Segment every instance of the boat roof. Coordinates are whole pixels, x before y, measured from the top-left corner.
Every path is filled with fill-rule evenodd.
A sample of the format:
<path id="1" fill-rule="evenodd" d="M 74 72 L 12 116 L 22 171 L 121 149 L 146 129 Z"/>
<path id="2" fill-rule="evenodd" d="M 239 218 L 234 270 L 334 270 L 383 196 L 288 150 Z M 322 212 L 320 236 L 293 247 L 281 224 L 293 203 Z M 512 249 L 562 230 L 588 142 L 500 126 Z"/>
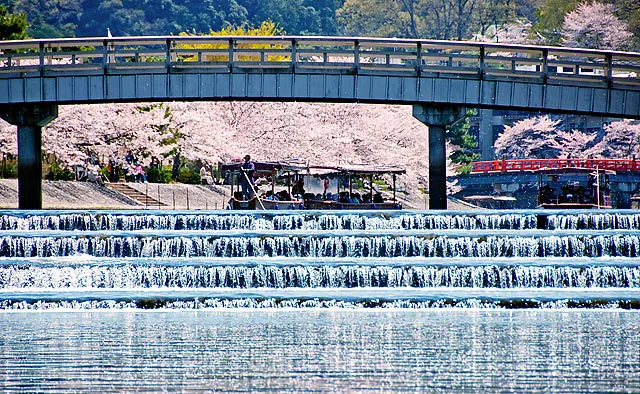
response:
<path id="1" fill-rule="evenodd" d="M 394 165 L 374 164 L 346 164 L 344 165 L 316 166 L 309 166 L 309 170 L 308 173 L 314 175 L 324 175 L 344 173 L 359 175 L 393 174 L 406 174 L 406 169 Z"/>
<path id="2" fill-rule="evenodd" d="M 254 164 L 256 170 L 260 172 L 270 172 L 274 169 L 279 170 L 289 170 L 291 171 L 296 170 L 300 171 L 308 166 L 304 161 L 296 159 L 290 159 L 292 160 L 270 161 L 252 161 Z M 230 162 L 222 164 L 222 171 L 231 170 L 229 171 L 239 170 L 243 163 L 242 159 L 236 159 Z"/>
<path id="3" fill-rule="evenodd" d="M 311 165 L 299 159 L 290 159 L 292 160 L 270 161 L 253 161 L 256 169 L 258 172 L 277 170 L 284 172 L 291 172 L 317 176 L 343 174 L 362 175 L 393 174 L 406 174 L 406 169 L 394 165 L 374 164 L 351 164 L 329 165 Z M 240 169 L 243 161 L 234 161 L 222 165 L 222 171 L 228 170 L 232 171 Z"/>

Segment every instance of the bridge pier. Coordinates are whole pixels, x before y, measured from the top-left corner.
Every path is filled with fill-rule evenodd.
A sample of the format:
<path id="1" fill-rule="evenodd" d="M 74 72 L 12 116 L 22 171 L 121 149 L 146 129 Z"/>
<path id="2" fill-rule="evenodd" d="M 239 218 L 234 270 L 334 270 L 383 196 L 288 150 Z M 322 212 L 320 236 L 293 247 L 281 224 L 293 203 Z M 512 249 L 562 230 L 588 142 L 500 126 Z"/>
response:
<path id="1" fill-rule="evenodd" d="M 12 105 L 0 106 L 0 117 L 9 123 L 17 126 L 18 140 L 18 209 L 42 209 L 42 128 L 58 116 L 58 106 L 54 104 L 24 104 L 22 105 Z"/>
<path id="2" fill-rule="evenodd" d="M 429 127 L 429 209 L 446 210 L 447 206 L 446 171 L 446 128 L 454 123 L 465 115 L 465 108 L 461 106 L 451 105 L 435 105 L 413 104 L 413 116 Z"/>

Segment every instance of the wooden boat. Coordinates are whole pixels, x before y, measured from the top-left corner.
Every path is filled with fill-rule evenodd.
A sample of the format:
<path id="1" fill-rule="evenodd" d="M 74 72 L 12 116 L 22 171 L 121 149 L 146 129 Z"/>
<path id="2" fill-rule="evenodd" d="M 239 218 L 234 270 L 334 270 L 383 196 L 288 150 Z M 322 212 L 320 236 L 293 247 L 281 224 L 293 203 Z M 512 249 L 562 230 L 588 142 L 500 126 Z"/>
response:
<path id="1" fill-rule="evenodd" d="M 574 167 L 576 168 L 548 169 L 542 169 L 535 171 L 539 174 L 538 181 L 537 207 L 545 209 L 609 209 L 613 208 L 609 183 L 609 175 L 616 173 L 613 171 Z"/>
<path id="2" fill-rule="evenodd" d="M 393 166 L 354 165 L 346 166 L 311 166 L 293 161 L 283 162 L 263 162 L 255 163 L 258 177 L 267 179 L 271 190 L 264 192 L 259 187 L 254 191 L 255 196 L 247 201 L 243 200 L 242 194 L 239 190 L 240 163 L 233 163 L 223 166 L 223 170 L 230 173 L 229 177 L 232 191 L 236 185 L 238 190 L 233 192 L 234 197 L 230 199 L 228 205 L 228 209 L 255 210 L 336 209 L 334 210 L 402 209 L 401 205 L 396 199 L 396 175 L 405 173 L 404 169 Z M 385 200 L 380 192 L 374 189 L 374 177 L 385 175 L 391 175 L 393 183 L 391 200 Z M 355 190 L 356 183 L 361 184 L 363 178 L 369 181 L 369 190 L 360 190 L 364 195 L 359 195 Z M 278 199 L 273 199 L 273 195 L 279 195 Z M 281 189 L 276 193 L 277 188 Z"/>

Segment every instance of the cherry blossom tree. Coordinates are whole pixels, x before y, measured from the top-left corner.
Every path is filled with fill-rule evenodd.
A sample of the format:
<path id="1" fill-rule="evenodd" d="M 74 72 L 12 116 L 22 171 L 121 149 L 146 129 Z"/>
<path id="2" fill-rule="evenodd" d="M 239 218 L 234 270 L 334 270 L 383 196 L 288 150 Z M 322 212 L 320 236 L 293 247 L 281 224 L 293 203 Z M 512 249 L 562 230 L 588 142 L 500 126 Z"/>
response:
<path id="1" fill-rule="evenodd" d="M 43 151 L 56 157 L 62 168 L 85 163 L 93 156 L 100 158 L 103 165 L 110 157 L 122 161 L 128 149 L 146 165 L 152 156 L 172 158 L 172 154 L 179 150 L 181 159 L 214 165 L 249 154 L 258 161 L 291 159 L 297 158 L 312 165 L 362 163 L 393 164 L 406 168 L 407 174 L 397 178 L 398 189 L 415 195 L 428 184 L 428 127 L 412 117 L 411 106 L 264 102 L 170 102 L 172 103 L 98 104 L 60 107 L 59 117 L 43 129 Z M 16 127 L 2 122 L 2 141 L 9 141 L 12 145 L 4 143 L 0 147 L 15 154 Z M 448 175 L 455 175 L 455 168 L 448 162 Z M 450 184 L 451 191 L 456 185 Z"/>
<path id="2" fill-rule="evenodd" d="M 504 131 L 497 139 L 494 144 L 497 157 L 511 159 L 572 157 L 580 156 L 579 152 L 583 151 L 595 138 L 595 134 L 587 134 L 577 130 L 566 132 L 559 130 L 560 120 L 554 120 L 547 115 L 523 119 L 510 126 L 506 126 Z"/>
<path id="3" fill-rule="evenodd" d="M 11 155 L 15 156 L 17 153 L 17 134 L 14 126 L 10 125 L 5 122 L 0 120 L 0 155 L 4 156 Z"/>
<path id="4" fill-rule="evenodd" d="M 586 152 L 596 157 L 617 158 L 629 159 L 633 157 L 640 158 L 640 121 L 627 120 L 616 121 L 609 124 L 604 127 L 605 133 L 602 140 Z"/>
<path id="5" fill-rule="evenodd" d="M 562 29 L 563 44 L 572 47 L 579 47 L 595 49 L 616 50 L 621 50 L 628 46 L 632 37 L 632 33 L 627 30 L 627 25 L 615 15 L 615 9 L 613 5 L 596 2 L 588 3 L 585 2 L 579 5 L 575 10 L 568 13 L 565 17 Z"/>
<path id="6" fill-rule="evenodd" d="M 511 44 L 540 44 L 541 40 L 533 31 L 532 23 L 530 21 L 522 19 L 515 19 L 513 21 L 487 29 L 485 33 L 473 38 L 477 41 L 493 42 Z"/>

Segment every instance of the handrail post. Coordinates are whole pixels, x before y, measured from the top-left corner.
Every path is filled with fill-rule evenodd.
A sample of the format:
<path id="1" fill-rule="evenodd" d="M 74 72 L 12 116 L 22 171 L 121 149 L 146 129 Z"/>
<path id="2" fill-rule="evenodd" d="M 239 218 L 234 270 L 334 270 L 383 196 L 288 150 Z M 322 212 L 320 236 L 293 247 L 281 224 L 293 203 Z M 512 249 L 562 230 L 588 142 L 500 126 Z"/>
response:
<path id="1" fill-rule="evenodd" d="M 481 80 L 484 79 L 485 73 L 485 47 L 484 45 L 480 45 L 479 50 L 480 48 L 479 57 L 479 63 L 480 61 L 479 68 L 479 77 Z"/>
<path id="2" fill-rule="evenodd" d="M 44 62 L 45 60 L 44 53 L 45 47 L 44 49 L 44 44 L 45 43 L 41 42 L 39 44 L 39 70 L 41 77 L 44 73 Z"/>
<path id="3" fill-rule="evenodd" d="M 549 52 L 548 54 L 548 49 L 543 49 L 542 51 L 543 59 L 542 76 L 542 80 L 543 84 L 547 84 L 548 78 L 548 58 Z"/>
<path id="4" fill-rule="evenodd" d="M 229 49 L 228 47 L 229 55 L 229 63 L 228 61 L 229 72 L 232 72 L 233 70 L 234 54 L 234 41 L 231 37 L 228 41 L 229 41 Z"/>
<path id="5" fill-rule="evenodd" d="M 168 73 L 170 73 L 171 67 L 171 41 L 172 40 L 168 39 L 166 41 L 166 49 L 165 62 L 166 68 Z"/>
<path id="6" fill-rule="evenodd" d="M 421 42 L 417 42 L 417 63 L 416 68 L 417 76 L 419 77 L 421 76 L 422 66 L 422 44 Z"/>
<path id="7" fill-rule="evenodd" d="M 297 41 L 296 39 L 292 39 L 291 44 L 291 60 L 292 72 L 296 73 L 295 72 L 296 70 L 297 58 Z"/>
<path id="8" fill-rule="evenodd" d="M 605 56 L 605 61 L 606 71 L 605 69 L 606 74 L 606 78 L 607 88 L 611 88 L 613 82 L 612 71 L 613 65 L 612 54 L 608 52 Z"/>
<path id="9" fill-rule="evenodd" d="M 109 41 L 105 40 L 103 42 L 103 68 L 106 75 L 106 71 L 108 67 L 108 42 Z"/>
<path id="10" fill-rule="evenodd" d="M 360 59 L 359 53 L 360 45 L 358 40 L 355 40 L 354 43 L 354 71 L 357 73 L 359 69 L 359 65 Z"/>

